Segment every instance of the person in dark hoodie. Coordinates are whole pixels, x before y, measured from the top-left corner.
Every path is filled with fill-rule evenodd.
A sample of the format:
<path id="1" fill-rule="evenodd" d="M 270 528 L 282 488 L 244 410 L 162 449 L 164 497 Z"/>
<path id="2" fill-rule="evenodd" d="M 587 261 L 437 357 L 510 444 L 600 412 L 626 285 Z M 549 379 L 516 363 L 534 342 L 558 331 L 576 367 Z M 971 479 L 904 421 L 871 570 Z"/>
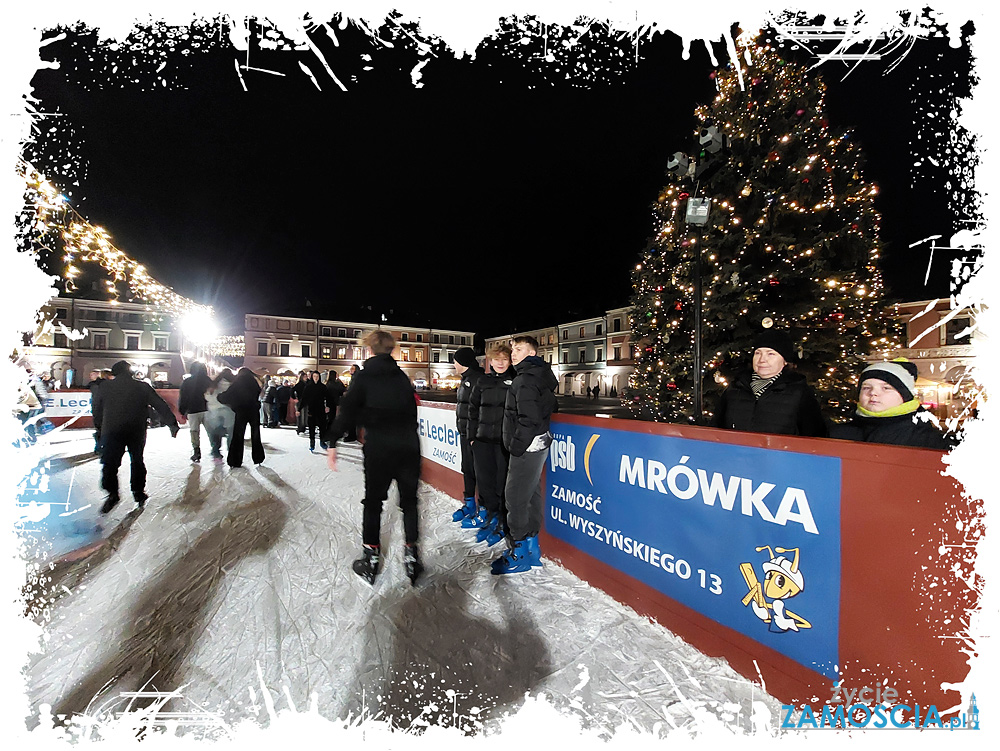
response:
<path id="1" fill-rule="evenodd" d="M 304 435 L 307 428 L 307 411 L 303 403 L 302 396 L 303 391 L 311 375 L 305 370 L 299 372 L 299 380 L 292 388 L 292 396 L 296 403 L 296 407 L 295 411 L 296 417 L 296 431 L 297 435 Z"/>
<path id="2" fill-rule="evenodd" d="M 902 357 L 889 362 L 876 363 L 865 368 L 860 377 L 858 404 L 855 415 L 850 424 L 834 426 L 830 433 L 831 438 L 941 450 L 946 451 L 954 447 L 956 441 L 942 434 L 931 416 L 922 406 L 919 398 L 915 398 L 915 384 L 918 373 L 916 365 Z"/>
<path id="3" fill-rule="evenodd" d="M 193 453 L 191 457 L 191 462 L 199 462 L 201 458 L 200 434 L 208 409 L 205 395 L 207 390 L 213 386 L 213 380 L 209 377 L 205 364 L 196 361 L 191 364 L 189 377 L 184 380 L 181 385 L 178 400 L 178 409 L 182 416 L 186 417 L 189 427 L 190 437 Z M 206 434 L 208 429 L 206 425 Z"/>
<path id="4" fill-rule="evenodd" d="M 414 586 L 423 569 L 418 550 L 418 517 L 417 490 L 420 472 L 420 448 L 417 427 L 417 396 L 412 384 L 391 356 L 396 341 L 387 331 L 375 330 L 364 336 L 363 343 L 373 354 L 353 377 L 350 386 L 340 401 L 340 411 L 327 433 L 329 468 L 336 471 L 336 443 L 355 425 L 365 430 L 363 450 L 365 483 L 363 506 L 362 557 L 353 562 L 352 569 L 361 577 L 373 584 L 379 571 L 381 556 L 380 539 L 381 511 L 392 481 L 396 481 L 403 518 L 405 543 L 404 560 L 407 575 Z"/>
<path id="5" fill-rule="evenodd" d="M 90 372 L 91 379 L 85 387 L 90 391 L 91 397 L 91 405 L 93 406 L 96 390 L 100 388 L 104 378 L 104 371 L 96 368 Z M 101 454 L 102 448 L 100 431 L 95 428 L 94 435 L 95 446 L 94 453 Z"/>
<path id="6" fill-rule="evenodd" d="M 542 524 L 543 504 L 540 480 L 552 438 L 549 428 L 550 417 L 557 407 L 555 392 L 558 382 L 549 365 L 537 354 L 538 342 L 532 336 L 516 336 L 512 341 L 511 360 L 516 374 L 506 394 L 502 432 L 504 444 L 510 455 L 505 494 L 510 548 L 491 564 L 491 573 L 498 575 L 521 573 L 542 565 L 538 537 Z"/>
<path id="7" fill-rule="evenodd" d="M 314 451 L 317 431 L 319 435 L 321 449 L 326 450 L 327 446 L 325 435 L 327 424 L 326 414 L 327 408 L 331 403 L 331 395 L 326 385 L 322 383 L 320 371 L 312 371 L 309 380 L 305 381 L 301 391 L 300 404 L 306 410 L 310 452 Z"/>
<path id="8" fill-rule="evenodd" d="M 766 329 L 754 339 L 752 370 L 741 373 L 723 393 L 718 407 L 709 426 L 750 432 L 823 437 L 828 436 L 828 429 L 815 396 L 804 376 L 785 366 L 796 359 L 793 343 L 787 334 L 778 330 Z"/>
<path id="9" fill-rule="evenodd" d="M 472 391 L 469 413 L 468 438 L 474 454 L 477 482 L 481 504 L 476 520 L 478 528 L 477 542 L 487 542 L 490 548 L 504 538 L 507 532 L 506 519 L 505 492 L 510 456 L 503 442 L 504 413 L 507 395 L 516 374 L 511 363 L 511 347 L 505 343 L 497 342 L 486 353 L 491 371 L 478 379 Z"/>
<path id="10" fill-rule="evenodd" d="M 101 514 L 108 514 L 119 502 L 118 472 L 125 450 L 129 452 L 131 469 L 130 486 L 135 502 L 142 507 L 148 497 L 145 491 L 146 469 L 143 458 L 146 436 L 149 407 L 155 409 L 170 430 L 172 437 L 176 437 L 179 427 L 172 410 L 150 385 L 133 378 L 130 364 L 124 360 L 115 363 L 111 370 L 113 377 L 94 391 L 93 419 L 104 446 L 102 478 L 101 487 L 109 494 L 101 509 Z"/>
<path id="11" fill-rule="evenodd" d="M 277 407 L 277 425 L 274 427 L 279 427 L 283 425 L 289 424 L 288 413 L 289 406 L 292 396 L 292 388 L 287 378 L 282 380 L 277 388 L 275 395 L 275 399 Z"/>
<path id="12" fill-rule="evenodd" d="M 456 394 L 456 417 L 457 429 L 460 437 L 461 465 L 464 483 L 464 499 L 463 506 L 452 514 L 453 521 L 462 523 L 463 528 L 479 528 L 483 524 L 475 522 L 478 512 L 476 499 L 477 479 L 473 452 L 468 437 L 469 413 L 471 396 L 474 386 L 484 374 L 484 370 L 479 364 L 473 349 L 469 347 L 462 347 L 454 353 L 454 366 L 456 371 L 462 378 Z"/>
<path id="13" fill-rule="evenodd" d="M 218 401 L 222 404 L 228 405 L 235 413 L 234 425 L 227 460 L 228 465 L 233 468 L 242 467 L 246 427 L 249 423 L 252 449 L 251 456 L 254 464 L 261 464 L 265 458 L 265 454 L 261 439 L 260 429 L 259 398 L 261 387 L 254 375 L 248 368 L 242 366 L 237 373 L 232 385 L 224 391 L 218 394 Z"/>

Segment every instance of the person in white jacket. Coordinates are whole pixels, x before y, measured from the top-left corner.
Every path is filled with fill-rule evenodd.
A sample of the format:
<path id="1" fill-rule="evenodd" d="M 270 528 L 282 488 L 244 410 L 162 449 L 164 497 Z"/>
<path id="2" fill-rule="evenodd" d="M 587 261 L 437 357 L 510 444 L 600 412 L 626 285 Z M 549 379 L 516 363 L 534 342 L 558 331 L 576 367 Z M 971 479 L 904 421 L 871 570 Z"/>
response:
<path id="1" fill-rule="evenodd" d="M 204 423 L 209 436 L 212 460 L 220 462 L 224 459 L 221 451 L 222 439 L 226 437 L 226 444 L 227 452 L 232 438 L 235 419 L 235 413 L 229 406 L 219 402 L 218 395 L 226 391 L 236 377 L 228 367 L 221 371 L 205 394 L 207 406 L 207 412 Z"/>

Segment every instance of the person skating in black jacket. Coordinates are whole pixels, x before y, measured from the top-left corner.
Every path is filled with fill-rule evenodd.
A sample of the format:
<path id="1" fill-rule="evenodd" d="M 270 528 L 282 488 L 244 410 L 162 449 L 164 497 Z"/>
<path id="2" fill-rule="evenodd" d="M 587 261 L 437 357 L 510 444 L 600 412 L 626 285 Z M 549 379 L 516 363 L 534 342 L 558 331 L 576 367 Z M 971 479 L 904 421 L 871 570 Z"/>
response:
<path id="1" fill-rule="evenodd" d="M 484 370 L 479 364 L 473 349 L 469 347 L 463 347 L 456 351 L 454 357 L 454 366 L 456 371 L 462 378 L 456 394 L 456 424 L 460 439 L 461 463 L 464 485 L 464 497 L 463 506 L 452 514 L 452 521 L 461 522 L 463 527 L 481 528 L 482 522 L 476 523 L 478 510 L 476 500 L 477 479 L 473 451 L 467 436 L 471 395 L 476 383 L 484 374 Z"/>
<path id="2" fill-rule="evenodd" d="M 538 342 L 531 336 L 517 336 L 512 341 L 512 361 L 516 374 L 506 396 L 502 433 L 504 445 L 510 454 L 510 458 L 505 493 L 510 548 L 491 565 L 491 573 L 500 575 L 525 572 L 542 565 L 538 537 L 542 524 L 543 504 L 540 483 L 541 475 L 552 439 L 549 429 L 550 418 L 557 405 L 554 392 L 558 382 L 549 365 L 537 355 Z"/>
<path id="3" fill-rule="evenodd" d="M 860 376 L 858 405 L 851 424 L 834 426 L 830 433 L 832 438 L 932 449 L 944 451 L 952 449 L 958 441 L 943 434 L 915 395 L 918 371 L 916 365 L 902 357 L 890 362 L 877 363 L 867 367 Z"/>
<path id="4" fill-rule="evenodd" d="M 319 371 L 312 371 L 309 380 L 305 381 L 301 390 L 300 403 L 305 409 L 307 414 L 307 424 L 309 439 L 309 450 L 314 451 L 316 435 L 319 434 L 321 450 L 327 449 L 327 443 L 324 435 L 327 427 L 327 408 L 331 402 L 330 393 L 326 385 L 321 382 Z"/>
<path id="5" fill-rule="evenodd" d="M 723 393 L 718 407 L 709 426 L 750 432 L 823 437 L 828 436 L 828 429 L 815 396 L 804 376 L 787 368 L 786 364 L 796 360 L 794 348 L 790 338 L 784 332 L 768 329 L 757 336 L 753 346 L 753 370 L 741 373 Z"/>
<path id="6" fill-rule="evenodd" d="M 251 447 L 251 459 L 256 464 L 261 464 L 265 458 L 265 454 L 261 439 L 259 417 L 259 396 L 261 388 L 253 374 L 247 367 L 239 368 L 235 379 L 230 387 L 218 395 L 219 402 L 228 406 L 234 411 L 235 417 L 227 460 L 227 464 L 234 469 L 242 466 L 246 426 L 250 425 Z"/>
<path id="7" fill-rule="evenodd" d="M 490 548 L 506 536 L 506 521 L 505 490 L 509 466 L 510 455 L 503 443 L 503 428 L 506 397 L 516 375 L 511 363 L 511 349 L 506 343 L 497 343 L 486 353 L 491 371 L 479 378 L 473 388 L 470 402 L 467 437 L 472 446 L 481 507 L 476 518 L 479 528 L 477 542 L 487 541 Z"/>
<path id="8" fill-rule="evenodd" d="M 303 391 L 310 378 L 310 373 L 304 370 L 299 372 L 299 380 L 292 388 L 292 396 L 296 401 L 296 431 L 297 435 L 301 435 L 305 434 L 307 426 L 307 411 L 303 402 Z"/>
<path id="9" fill-rule="evenodd" d="M 405 540 L 404 561 L 408 577 L 414 585 L 423 569 L 418 550 L 418 523 L 417 490 L 420 472 L 420 448 L 417 430 L 417 396 L 412 384 L 390 355 L 396 342 L 388 332 L 377 330 L 368 334 L 363 341 L 373 354 L 354 377 L 340 404 L 340 411 L 327 433 L 329 467 L 336 471 L 336 442 L 354 426 L 362 427 L 365 432 L 363 451 L 365 482 L 363 509 L 362 557 L 353 563 L 353 570 L 372 584 L 379 570 L 381 553 L 380 538 L 381 513 L 391 482 L 396 480 L 403 519 Z"/>
<path id="10" fill-rule="evenodd" d="M 100 433 L 104 448 L 102 479 L 101 487 L 109 494 L 101 509 L 101 514 L 108 514 L 119 502 L 118 472 L 125 450 L 129 453 L 131 466 L 130 487 L 136 503 L 141 507 L 149 497 L 145 492 L 146 470 L 143 454 L 145 445 L 149 407 L 154 408 L 168 426 L 172 437 L 176 437 L 178 430 L 177 420 L 169 406 L 150 385 L 132 377 L 131 366 L 126 360 L 115 363 L 111 370 L 113 377 L 95 389 L 92 414 L 95 426 Z"/>
<path id="11" fill-rule="evenodd" d="M 189 377 L 182 382 L 180 389 L 178 401 L 178 409 L 181 415 L 186 417 L 188 423 L 193 453 L 191 459 L 194 463 L 201 460 L 200 437 L 201 429 L 208 410 L 205 393 L 214 384 L 209 376 L 205 365 L 196 361 L 191 364 Z"/>

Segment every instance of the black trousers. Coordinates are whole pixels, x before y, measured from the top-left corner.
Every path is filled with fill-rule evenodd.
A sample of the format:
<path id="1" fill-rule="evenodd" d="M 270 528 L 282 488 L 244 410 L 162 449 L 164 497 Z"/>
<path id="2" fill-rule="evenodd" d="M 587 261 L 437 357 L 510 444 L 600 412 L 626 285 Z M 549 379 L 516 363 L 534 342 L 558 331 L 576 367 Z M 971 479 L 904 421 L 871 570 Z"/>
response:
<path id="1" fill-rule="evenodd" d="M 242 466 L 244 451 L 244 439 L 247 425 L 249 424 L 252 448 L 251 453 L 252 460 L 256 464 L 263 463 L 265 456 L 260 431 L 259 416 L 256 410 L 241 410 L 235 410 L 235 418 L 232 437 L 230 443 L 227 464 L 232 467 L 238 467 Z"/>
<path id="2" fill-rule="evenodd" d="M 476 469 L 472 447 L 466 438 L 463 435 L 460 442 L 461 448 L 461 466 L 464 482 L 464 498 L 471 498 L 475 497 L 477 484 Z"/>
<path id="3" fill-rule="evenodd" d="M 382 509 L 392 481 L 396 481 L 399 498 L 399 505 L 403 515 L 405 543 L 414 543 L 418 541 L 418 523 L 417 490 L 420 472 L 420 449 L 380 448 L 368 442 L 364 446 L 365 495 L 363 501 L 363 543 L 367 545 L 379 545 Z"/>
<path id="4" fill-rule="evenodd" d="M 310 447 L 314 447 L 315 443 L 315 438 L 317 431 L 321 443 L 325 440 L 324 436 L 327 424 L 327 419 L 325 411 L 321 410 L 313 410 L 307 408 L 307 419 L 306 423 L 308 428 Z"/>
<path id="5" fill-rule="evenodd" d="M 511 456 L 505 491 L 508 527 L 512 540 L 519 540 L 538 534 L 542 527 L 544 503 L 540 483 L 541 477 L 548 454 L 548 449 L 535 452 L 526 452 L 520 457 Z"/>
<path id="6" fill-rule="evenodd" d="M 510 456 L 502 444 L 485 442 L 480 440 L 474 442 L 472 446 L 475 462 L 475 466 L 480 502 L 487 511 L 494 514 L 499 513 L 502 521 L 506 522 L 505 492 Z"/>
<path id="7" fill-rule="evenodd" d="M 144 492 L 146 478 L 147 474 L 143 456 L 146 439 L 146 430 L 144 426 L 141 430 L 124 433 L 113 432 L 109 433 L 102 433 L 103 451 L 102 488 L 111 495 L 118 495 L 119 491 L 118 473 L 125 451 L 129 452 L 131 473 L 130 484 L 133 495 Z"/>

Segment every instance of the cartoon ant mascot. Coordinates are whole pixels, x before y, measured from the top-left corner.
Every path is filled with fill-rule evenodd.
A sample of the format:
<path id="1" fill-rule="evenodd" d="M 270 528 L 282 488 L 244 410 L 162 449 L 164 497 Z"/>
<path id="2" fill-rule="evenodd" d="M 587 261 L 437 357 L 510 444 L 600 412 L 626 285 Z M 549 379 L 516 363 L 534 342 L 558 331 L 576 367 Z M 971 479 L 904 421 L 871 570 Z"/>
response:
<path id="1" fill-rule="evenodd" d="M 787 549 L 779 547 L 774 548 L 779 553 L 794 552 L 794 557 L 792 561 L 781 555 L 776 557 L 770 546 L 756 547 L 757 553 L 767 549 L 771 559 L 762 564 L 762 569 L 765 574 L 763 586 L 758 580 L 751 563 L 740 563 L 740 568 L 749 590 L 742 602 L 744 606 L 749 604 L 758 618 L 769 625 L 769 630 L 775 632 L 797 631 L 801 628 L 811 628 L 811 624 L 800 616 L 785 608 L 785 601 L 799 594 L 804 589 L 804 578 L 799 568 L 799 548 Z"/>

